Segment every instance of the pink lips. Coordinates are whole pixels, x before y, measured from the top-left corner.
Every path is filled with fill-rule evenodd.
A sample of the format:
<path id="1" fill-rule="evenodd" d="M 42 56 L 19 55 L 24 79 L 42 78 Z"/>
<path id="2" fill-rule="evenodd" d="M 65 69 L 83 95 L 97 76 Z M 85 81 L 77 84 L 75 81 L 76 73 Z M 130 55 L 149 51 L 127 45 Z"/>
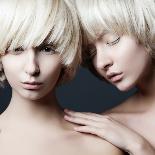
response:
<path id="1" fill-rule="evenodd" d="M 32 90 L 37 90 L 41 88 L 42 84 L 43 83 L 33 82 L 23 82 L 25 83 L 21 83 L 23 84 L 23 88 L 25 89 Z"/>
<path id="2" fill-rule="evenodd" d="M 121 80 L 122 80 L 123 76 L 123 73 L 109 73 L 111 74 L 107 74 L 107 78 L 112 82 L 115 83 Z"/>

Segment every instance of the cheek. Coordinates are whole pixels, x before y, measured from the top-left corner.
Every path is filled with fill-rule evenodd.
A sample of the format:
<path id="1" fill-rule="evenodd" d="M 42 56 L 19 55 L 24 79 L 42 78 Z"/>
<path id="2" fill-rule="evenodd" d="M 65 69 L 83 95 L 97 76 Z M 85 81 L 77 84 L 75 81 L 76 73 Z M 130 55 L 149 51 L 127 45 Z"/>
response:
<path id="1" fill-rule="evenodd" d="M 61 69 L 61 65 L 59 64 L 56 66 L 51 66 L 51 68 L 49 68 L 48 72 L 46 68 L 46 74 L 48 79 L 51 80 L 57 79 L 59 77 Z"/>
<path id="2" fill-rule="evenodd" d="M 123 48 L 119 50 L 123 52 L 120 52 L 120 54 L 118 54 L 117 60 L 119 60 L 121 65 L 123 66 L 123 68 L 131 71 L 138 72 L 140 69 L 145 67 L 149 60 L 147 59 L 149 59 L 149 55 L 148 54 L 144 48 L 145 47 L 138 46 L 134 43 L 130 44 L 128 44 L 128 48 L 124 49 Z"/>
<path id="3" fill-rule="evenodd" d="M 146 70 L 150 69 L 148 67 L 150 66 L 151 58 L 147 52 L 144 48 L 136 48 L 132 50 L 132 53 L 131 50 L 127 56 L 121 61 L 121 64 L 125 64 L 120 66 L 123 71 L 124 71 L 125 75 L 125 77 L 121 86 L 123 90 L 128 90 L 136 85 L 137 85 L 138 81 L 140 78 L 145 76 Z"/>
<path id="4" fill-rule="evenodd" d="M 103 72 L 103 65 L 104 61 L 100 59 L 100 62 L 99 59 L 97 57 L 97 55 L 93 57 L 95 58 L 92 59 L 92 64 L 95 70 L 100 73 L 101 72 Z"/>
<path id="5" fill-rule="evenodd" d="M 16 68 L 6 68 L 5 73 L 6 78 L 9 84 L 12 88 L 18 85 L 19 80 L 20 81 L 18 73 L 20 73 L 16 70 L 14 69 Z"/>
<path id="6" fill-rule="evenodd" d="M 45 61 L 47 62 L 41 65 L 43 66 L 40 66 L 42 71 L 43 80 L 46 82 L 47 81 L 54 81 L 58 79 L 61 69 L 61 65 L 59 60 L 51 60 L 49 61 Z"/>
<path id="7" fill-rule="evenodd" d="M 11 86 L 13 82 L 14 84 L 15 80 L 19 79 L 17 77 L 19 73 L 19 67 L 18 63 L 14 63 L 10 60 L 4 59 L 2 62 L 5 76 L 6 76 L 7 80 Z M 19 61 L 15 61 L 13 62 L 17 62 Z"/>

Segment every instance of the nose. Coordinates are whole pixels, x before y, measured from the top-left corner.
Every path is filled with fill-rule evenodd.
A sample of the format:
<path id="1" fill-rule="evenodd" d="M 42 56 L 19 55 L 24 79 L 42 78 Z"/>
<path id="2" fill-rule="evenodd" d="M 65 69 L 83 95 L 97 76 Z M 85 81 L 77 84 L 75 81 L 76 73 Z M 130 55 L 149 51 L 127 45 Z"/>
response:
<path id="1" fill-rule="evenodd" d="M 31 76 L 38 76 L 40 74 L 40 70 L 37 58 L 36 51 L 35 53 L 34 49 L 30 49 L 26 51 L 26 56 L 27 56 L 25 60 L 26 61 L 25 66 L 25 70 L 26 74 L 30 75 Z"/>
<path id="2" fill-rule="evenodd" d="M 106 53 L 101 52 L 103 53 L 98 53 L 98 51 L 94 61 L 95 65 L 97 69 L 106 71 L 110 68 L 109 67 L 113 65 L 113 62 L 111 58 L 110 59 L 110 55 L 109 57 Z"/>

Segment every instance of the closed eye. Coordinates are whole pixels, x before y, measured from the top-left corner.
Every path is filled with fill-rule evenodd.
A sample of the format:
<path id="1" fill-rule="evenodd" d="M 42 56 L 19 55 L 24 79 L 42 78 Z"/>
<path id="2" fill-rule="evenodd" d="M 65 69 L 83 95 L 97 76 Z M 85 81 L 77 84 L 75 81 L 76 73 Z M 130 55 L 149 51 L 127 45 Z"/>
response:
<path id="1" fill-rule="evenodd" d="M 120 37 L 119 37 L 113 41 L 105 43 L 108 44 L 106 45 L 112 46 L 116 44 L 120 41 Z"/>

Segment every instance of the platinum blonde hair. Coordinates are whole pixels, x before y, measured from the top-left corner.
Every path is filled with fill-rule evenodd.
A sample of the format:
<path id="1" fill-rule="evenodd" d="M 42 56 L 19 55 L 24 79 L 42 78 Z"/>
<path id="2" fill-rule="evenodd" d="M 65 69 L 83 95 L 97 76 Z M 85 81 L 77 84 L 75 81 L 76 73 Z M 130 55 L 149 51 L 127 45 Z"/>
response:
<path id="1" fill-rule="evenodd" d="M 133 35 L 143 43 L 154 43 L 155 35 L 155 1 L 153 0 L 141 0 L 143 1 L 137 0 L 84 0 L 86 1 L 79 0 L 75 0 L 76 5 L 81 21 L 83 27 L 87 34 L 89 39 L 92 40 L 96 39 L 98 36 L 105 32 L 109 32 L 116 33 L 120 35 L 126 34 L 131 35 Z"/>
<path id="2" fill-rule="evenodd" d="M 1 24 L 0 33 L 0 54 L 1 56 L 5 55 L 7 50 L 13 50 L 19 47 L 27 48 L 30 47 L 36 47 L 40 45 L 45 42 L 54 45 L 55 49 L 60 55 L 63 64 L 65 68 L 66 81 L 73 76 L 77 68 L 80 63 L 81 58 L 80 47 L 80 32 L 78 19 L 75 8 L 71 0 L 0 0 L 0 26 Z M 0 80 L 1 84 L 5 79 L 5 76 L 3 71 L 3 67 L 0 61 Z"/>
<path id="3" fill-rule="evenodd" d="M 155 54 L 155 0 L 83 0 L 75 0 L 75 3 L 81 23 L 84 33 L 84 41 L 85 46 L 83 54 L 84 54 L 84 58 L 83 56 L 84 61 L 89 59 L 90 55 L 88 50 L 86 46 L 88 46 L 88 43 L 92 43 L 105 32 L 113 33 L 119 35 L 119 36 L 124 35 L 131 35 L 137 38 L 139 42 L 140 43 L 146 47 L 149 52 L 154 58 Z M 88 68 L 90 64 L 92 69 L 93 67 L 92 65 L 89 61 L 86 65 L 87 61 L 83 63 L 85 64 Z"/>

